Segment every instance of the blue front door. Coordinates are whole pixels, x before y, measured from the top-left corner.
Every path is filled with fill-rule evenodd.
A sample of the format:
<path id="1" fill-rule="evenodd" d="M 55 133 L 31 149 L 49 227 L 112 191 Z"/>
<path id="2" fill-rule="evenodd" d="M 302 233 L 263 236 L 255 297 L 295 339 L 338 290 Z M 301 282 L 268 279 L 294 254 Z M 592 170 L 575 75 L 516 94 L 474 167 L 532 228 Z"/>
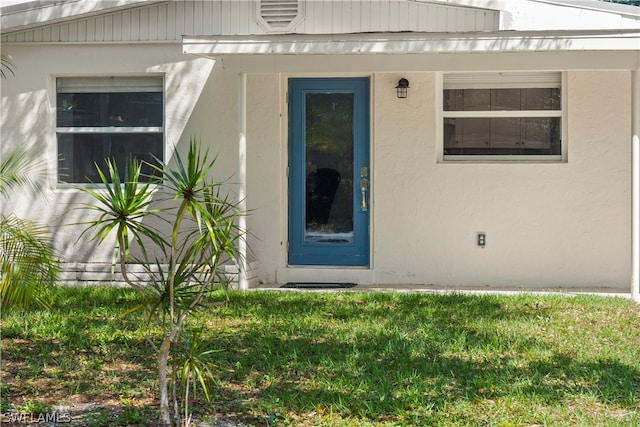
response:
<path id="1" fill-rule="evenodd" d="M 289 189 L 288 264 L 294 265 L 369 266 L 369 212 L 370 198 L 369 141 L 369 78 L 296 78 L 289 80 Z"/>

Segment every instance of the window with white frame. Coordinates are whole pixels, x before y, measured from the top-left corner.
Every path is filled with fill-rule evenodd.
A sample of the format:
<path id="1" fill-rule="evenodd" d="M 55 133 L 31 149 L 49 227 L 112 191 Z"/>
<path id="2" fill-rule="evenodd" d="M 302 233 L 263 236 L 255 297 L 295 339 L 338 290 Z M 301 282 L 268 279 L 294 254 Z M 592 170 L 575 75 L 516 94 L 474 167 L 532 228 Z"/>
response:
<path id="1" fill-rule="evenodd" d="M 163 159 L 164 145 L 164 117 L 163 78 L 160 76 L 128 77 L 60 77 L 56 79 L 56 126 L 58 149 L 58 181 L 62 183 L 88 183 L 100 181 L 96 170 L 95 163 L 104 169 L 105 159 L 114 160 L 118 166 L 122 180 L 130 158 L 151 162 Z M 145 167 L 142 172 L 148 175 L 154 170 L 150 167 Z"/>
<path id="2" fill-rule="evenodd" d="M 560 72 L 539 72 L 535 73 L 457 73 L 445 74 L 443 80 L 443 160 L 477 160 L 481 159 L 502 160 L 558 160 L 562 159 L 562 93 Z"/>

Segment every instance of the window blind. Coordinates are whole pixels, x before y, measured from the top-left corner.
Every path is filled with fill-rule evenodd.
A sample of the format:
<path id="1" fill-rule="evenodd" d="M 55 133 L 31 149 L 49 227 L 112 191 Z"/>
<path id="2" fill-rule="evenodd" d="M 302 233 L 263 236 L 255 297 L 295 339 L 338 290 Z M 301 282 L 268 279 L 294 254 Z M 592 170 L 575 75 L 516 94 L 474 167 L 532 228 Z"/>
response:
<path id="1" fill-rule="evenodd" d="M 163 92 L 163 76 L 128 77 L 63 77 L 57 78 L 57 93 L 88 93 L 141 92 Z"/>
<path id="2" fill-rule="evenodd" d="M 476 89 L 499 88 L 521 88 L 525 87 L 534 88 L 561 88 L 561 72 L 465 72 L 463 73 L 446 73 L 443 78 L 444 89 Z"/>

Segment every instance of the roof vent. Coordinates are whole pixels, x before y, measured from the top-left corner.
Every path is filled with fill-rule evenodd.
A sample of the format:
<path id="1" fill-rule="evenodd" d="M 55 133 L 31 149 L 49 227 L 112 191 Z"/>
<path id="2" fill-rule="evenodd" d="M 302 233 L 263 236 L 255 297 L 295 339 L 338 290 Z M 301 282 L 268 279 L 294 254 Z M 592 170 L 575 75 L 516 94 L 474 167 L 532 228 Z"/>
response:
<path id="1" fill-rule="evenodd" d="M 259 0 L 258 4 L 257 17 L 261 25 L 269 32 L 284 32 L 289 31 L 294 28 L 297 23 L 302 19 L 303 5 L 301 0 Z"/>

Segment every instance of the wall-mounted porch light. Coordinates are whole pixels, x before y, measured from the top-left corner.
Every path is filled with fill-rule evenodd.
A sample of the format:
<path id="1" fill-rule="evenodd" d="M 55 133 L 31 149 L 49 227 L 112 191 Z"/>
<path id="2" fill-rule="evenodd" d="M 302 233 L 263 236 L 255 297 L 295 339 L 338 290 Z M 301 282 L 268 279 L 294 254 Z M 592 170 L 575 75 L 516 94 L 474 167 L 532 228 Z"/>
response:
<path id="1" fill-rule="evenodd" d="M 398 85 L 396 86 L 397 94 L 397 98 L 407 98 L 408 94 L 409 82 L 406 78 L 402 78 L 398 81 Z"/>

